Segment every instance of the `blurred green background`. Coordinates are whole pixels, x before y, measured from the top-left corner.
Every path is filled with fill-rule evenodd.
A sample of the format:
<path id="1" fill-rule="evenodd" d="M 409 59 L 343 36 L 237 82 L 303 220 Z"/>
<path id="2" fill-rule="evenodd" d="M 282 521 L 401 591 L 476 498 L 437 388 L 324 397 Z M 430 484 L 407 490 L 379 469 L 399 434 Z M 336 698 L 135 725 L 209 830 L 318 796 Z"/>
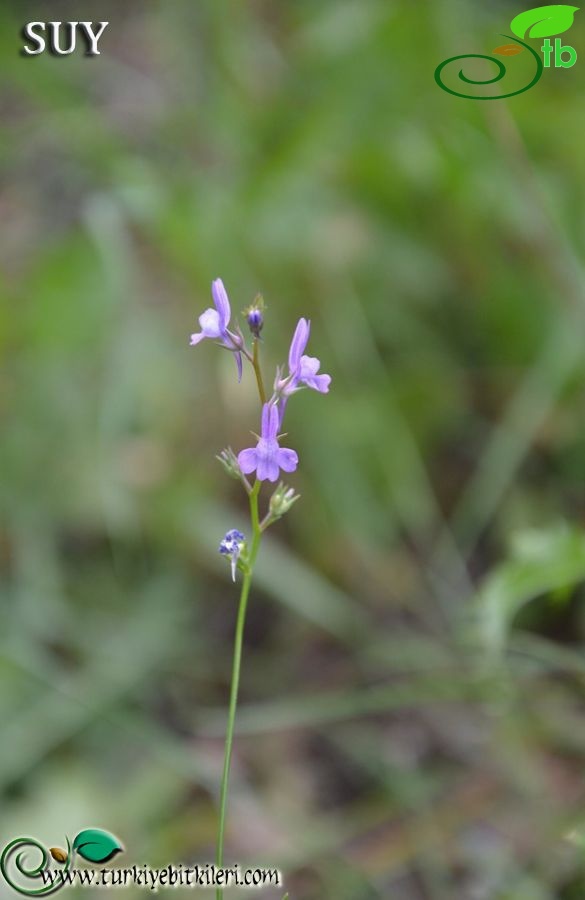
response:
<path id="1" fill-rule="evenodd" d="M 436 64 L 455 53 L 490 51 L 526 3 L 382 0 L 99 2 L 3 3 L 0 19 L 2 61 L 0 389 L 1 463 L 0 815 L 2 844 L 24 833 L 57 847 L 83 827 L 100 826 L 120 836 L 127 850 L 119 864 L 212 860 L 237 595 L 216 545 L 228 527 L 246 528 L 246 499 L 213 458 L 224 446 L 245 447 L 260 418 L 250 370 L 238 387 L 232 358 L 209 344 L 187 346 L 215 277 L 222 276 L 236 312 L 262 291 L 268 307 L 263 353 L 267 373 L 285 360 L 292 331 L 301 314 L 313 320 L 310 350 L 334 378 L 328 397 L 305 391 L 290 400 L 286 428 L 301 463 L 290 481 L 303 497 L 263 544 L 249 613 L 229 809 L 227 861 L 281 867 L 291 900 L 553 900 L 585 897 L 584 718 L 585 634 L 584 243 L 583 59 L 571 70 L 548 69 L 536 88 L 510 101 L 474 104 L 439 91 L 432 78 Z M 22 58 L 20 29 L 28 20 L 109 20 L 98 58 Z M 585 26 L 579 12 L 565 42 L 585 47 Z"/>

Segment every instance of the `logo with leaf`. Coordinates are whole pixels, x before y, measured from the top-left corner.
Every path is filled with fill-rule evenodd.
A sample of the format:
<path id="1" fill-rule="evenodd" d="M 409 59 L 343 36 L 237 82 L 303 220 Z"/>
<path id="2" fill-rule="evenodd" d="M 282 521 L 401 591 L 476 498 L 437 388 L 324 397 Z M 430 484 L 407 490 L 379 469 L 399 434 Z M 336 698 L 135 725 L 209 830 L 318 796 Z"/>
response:
<path id="1" fill-rule="evenodd" d="M 439 87 L 454 96 L 476 100 L 497 100 L 515 96 L 529 90 L 539 81 L 543 71 L 543 62 L 538 52 L 523 39 L 546 38 L 564 33 L 572 26 L 575 13 L 580 8 L 573 6 L 556 4 L 534 8 L 518 14 L 510 23 L 511 35 L 501 34 L 512 42 L 495 47 L 492 52 L 495 56 L 483 54 L 466 54 L 452 57 L 439 64 L 434 73 L 435 80 Z M 465 85 L 474 86 L 487 86 L 499 83 L 507 73 L 505 64 L 498 57 L 508 57 L 517 56 L 527 49 L 536 67 L 528 83 L 519 88 L 495 95 L 467 93 L 449 86 L 444 81 L 446 67 L 464 60 L 479 59 L 488 61 L 496 66 L 496 72 L 494 76 L 480 79 L 468 77 L 460 67 L 457 78 Z"/>
<path id="2" fill-rule="evenodd" d="M 65 886 L 67 880 L 61 877 L 51 879 L 47 874 L 51 867 L 51 858 L 61 867 L 59 871 L 65 873 L 71 869 L 77 856 L 92 864 L 106 864 L 124 849 L 117 837 L 105 830 L 93 828 L 80 831 L 72 842 L 66 837 L 66 850 L 59 847 L 46 848 L 34 838 L 18 838 L 10 842 L 4 849 L 0 858 L 0 871 L 5 880 L 12 889 L 24 896 L 35 897 L 52 895 Z M 36 864 L 29 861 L 31 849 L 37 856 Z M 21 883 L 24 879 L 37 884 L 29 886 Z"/>

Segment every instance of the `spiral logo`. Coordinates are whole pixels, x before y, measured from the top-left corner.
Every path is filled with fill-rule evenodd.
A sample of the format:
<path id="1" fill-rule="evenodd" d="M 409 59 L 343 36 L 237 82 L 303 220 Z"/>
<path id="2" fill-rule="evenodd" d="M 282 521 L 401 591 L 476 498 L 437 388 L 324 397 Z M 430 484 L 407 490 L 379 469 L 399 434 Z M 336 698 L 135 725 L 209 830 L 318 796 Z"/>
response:
<path id="1" fill-rule="evenodd" d="M 473 53 L 455 56 L 441 62 L 434 71 L 434 78 L 436 83 L 441 89 L 454 96 L 474 100 L 500 100 L 521 94 L 532 88 L 540 79 L 544 69 L 554 64 L 555 68 L 569 68 L 574 65 L 577 59 L 577 51 L 569 45 L 563 45 L 561 38 L 555 38 L 554 44 L 549 40 L 550 36 L 562 34 L 571 27 L 578 7 L 561 4 L 553 4 L 524 11 L 513 18 L 509 26 L 514 35 L 501 35 L 513 42 L 496 48 L 491 52 L 497 56 L 512 57 L 527 50 L 534 60 L 535 66 L 534 74 L 529 82 L 522 87 L 504 91 L 490 95 L 471 93 L 464 86 L 486 86 L 499 84 L 507 74 L 506 64 L 495 56 Z M 452 88 L 445 81 L 446 70 L 449 66 L 454 74 L 456 67 L 451 64 L 458 64 L 471 59 L 486 60 L 495 66 L 495 73 L 491 77 L 473 78 L 466 74 L 462 66 L 456 75 L 462 84 Z M 522 38 L 545 38 L 544 44 L 539 48 L 544 58 Z"/>
<path id="2" fill-rule="evenodd" d="M 29 897 L 35 897 L 46 896 L 55 893 L 63 887 L 62 881 L 55 884 L 47 883 L 38 884 L 42 879 L 43 873 L 49 871 L 51 858 L 60 859 L 56 854 L 61 853 L 66 858 L 60 861 L 64 862 L 63 871 L 68 871 L 71 864 L 71 844 L 67 838 L 67 852 L 55 850 L 49 850 L 38 841 L 32 838 L 17 838 L 9 843 L 4 849 L 0 858 L 0 872 L 9 886 L 16 892 Z M 28 860 L 32 851 L 39 862 L 35 863 Z M 39 886 L 35 887 L 25 882 L 35 882 Z"/>
<path id="3" fill-rule="evenodd" d="M 506 67 L 501 60 L 491 56 L 482 54 L 466 54 L 452 57 L 442 62 L 435 71 L 435 80 L 439 87 L 452 95 L 468 99 L 481 100 L 496 100 L 511 97 L 522 93 L 533 87 L 539 80 L 543 72 L 543 63 L 538 53 L 530 46 L 517 38 L 506 35 L 501 35 L 508 38 L 529 51 L 536 63 L 536 69 L 531 81 L 526 85 L 516 90 L 489 96 L 465 93 L 449 87 L 443 80 L 443 70 L 452 63 L 470 59 L 484 59 L 496 65 L 497 71 L 493 78 L 479 79 L 472 79 L 466 76 L 462 68 L 459 71 L 458 76 L 460 81 L 468 85 L 487 85 L 499 83 L 506 76 Z M 509 51 L 507 55 L 512 55 Z"/>

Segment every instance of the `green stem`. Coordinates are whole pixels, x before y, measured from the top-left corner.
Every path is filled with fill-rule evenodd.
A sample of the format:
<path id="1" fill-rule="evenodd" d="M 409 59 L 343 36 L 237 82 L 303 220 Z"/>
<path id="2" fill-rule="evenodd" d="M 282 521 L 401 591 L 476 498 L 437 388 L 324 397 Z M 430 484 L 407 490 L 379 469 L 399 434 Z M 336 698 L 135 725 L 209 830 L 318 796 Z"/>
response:
<path id="1" fill-rule="evenodd" d="M 235 719 L 238 697 L 244 629 L 247 605 L 256 557 L 260 546 L 261 536 L 258 507 L 258 497 L 261 483 L 257 480 L 254 485 L 249 496 L 252 531 L 252 539 L 247 567 L 243 580 L 238 609 L 235 636 L 230 697 L 224 756 L 224 763 L 220 796 L 220 813 L 217 842 L 216 863 L 217 868 L 223 868 L 225 826 L 226 822 L 227 802 Z M 223 889 L 219 887 L 216 890 L 216 900 L 223 900 Z"/>
<path id="2" fill-rule="evenodd" d="M 255 338 L 253 348 L 253 358 L 252 362 L 255 372 L 260 399 L 262 404 L 266 404 L 266 396 L 260 364 L 259 355 L 259 340 Z"/>

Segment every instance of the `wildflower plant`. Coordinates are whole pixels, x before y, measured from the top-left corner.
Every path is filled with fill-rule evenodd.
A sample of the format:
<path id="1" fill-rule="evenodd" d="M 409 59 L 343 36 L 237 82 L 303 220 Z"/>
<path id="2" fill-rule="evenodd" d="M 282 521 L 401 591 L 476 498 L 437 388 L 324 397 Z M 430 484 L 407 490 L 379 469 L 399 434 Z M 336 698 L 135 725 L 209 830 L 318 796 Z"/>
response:
<path id="1" fill-rule="evenodd" d="M 240 481 L 248 497 L 250 513 L 250 541 L 236 528 L 229 529 L 219 544 L 219 552 L 230 564 L 232 580 L 236 582 L 236 572 L 241 572 L 241 586 L 235 631 L 232 673 L 221 791 L 216 856 L 217 868 L 223 867 L 228 790 L 241 664 L 245 617 L 255 564 L 264 532 L 290 510 L 299 497 L 293 489 L 279 480 L 281 472 L 294 473 L 299 462 L 296 450 L 281 446 L 283 422 L 288 401 L 293 394 L 306 387 L 325 394 L 330 388 L 331 376 L 320 373 L 320 359 L 305 355 L 310 333 L 310 321 L 304 318 L 299 320 L 291 341 L 288 357 L 288 371 L 283 367 L 277 368 L 271 397 L 267 397 L 260 363 L 260 346 L 265 310 L 261 295 L 244 311 L 252 342 L 251 351 L 238 324 L 230 330 L 231 308 L 228 296 L 221 278 L 212 282 L 213 307 L 204 311 L 199 318 L 200 331 L 191 335 L 190 343 L 193 347 L 208 338 L 234 354 L 239 382 L 242 377 L 244 358 L 250 363 L 255 375 L 261 408 L 260 435 L 253 433 L 257 443 L 236 453 L 229 447 L 216 456 L 229 476 Z M 269 498 L 264 516 L 260 514 L 260 492 L 264 482 L 279 483 Z M 218 887 L 215 898 L 222 900 L 223 891 Z"/>

